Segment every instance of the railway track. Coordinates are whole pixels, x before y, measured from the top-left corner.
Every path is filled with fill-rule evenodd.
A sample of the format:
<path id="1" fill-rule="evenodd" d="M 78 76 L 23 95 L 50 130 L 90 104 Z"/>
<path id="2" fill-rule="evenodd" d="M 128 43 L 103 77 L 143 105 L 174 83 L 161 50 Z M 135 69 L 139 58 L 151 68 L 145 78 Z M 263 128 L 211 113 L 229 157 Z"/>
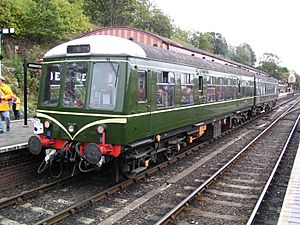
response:
<path id="1" fill-rule="evenodd" d="M 245 224 L 249 225 L 253 223 L 268 189 L 292 136 L 296 130 L 299 120 L 299 109 L 293 118 L 284 119 L 287 114 L 295 106 L 292 106 L 276 120 L 256 137 L 231 160 L 221 168 L 168 213 L 156 223 L 156 225 L 172 223 L 177 224 L 187 224 L 191 223 L 202 224 Z M 184 213 L 174 221 L 174 218 L 184 209 L 186 209 Z M 278 133 L 278 127 L 283 131 Z M 291 128 L 290 132 L 286 131 Z"/>
<path id="2" fill-rule="evenodd" d="M 187 156 L 192 155 L 195 151 L 199 155 L 199 149 L 202 149 L 207 143 L 195 147 L 186 152 L 176 156 L 169 161 L 152 168 L 144 173 L 139 174 L 132 179 L 127 180 L 117 185 L 104 190 L 91 197 L 89 197 L 75 204 L 70 204 L 70 206 L 65 209 L 61 209 L 58 213 L 51 213 L 51 215 L 44 219 L 34 221 L 35 224 L 51 224 L 56 223 L 62 220 L 71 216 L 72 218 L 64 221 L 62 224 L 74 224 L 74 218 L 76 218 L 80 221 L 84 221 L 85 216 L 80 217 L 80 212 L 85 212 L 84 208 L 89 208 L 94 206 L 100 201 L 105 199 L 109 202 L 113 201 L 119 197 L 112 197 L 121 193 L 122 193 L 128 189 L 131 184 L 135 184 L 138 180 L 146 178 L 146 180 L 152 181 L 157 179 L 149 177 L 150 175 L 159 171 L 166 167 L 170 164 L 175 163 L 179 161 Z M 138 199 L 137 197 L 136 201 L 132 201 L 131 205 L 126 208 L 130 211 L 133 207 L 133 210 L 142 205 L 142 203 L 137 204 L 138 201 L 145 203 L 155 196 L 162 192 L 160 190 L 167 190 L 171 185 L 176 183 L 179 180 L 184 179 L 184 177 L 188 172 L 184 172 L 174 177 L 173 177 L 166 182 L 158 189 L 153 191 L 148 194 L 148 197 L 144 198 L 144 202 Z M 193 165 L 188 169 L 190 173 L 202 167 L 206 161 L 213 160 L 211 159 L 215 157 L 227 147 L 228 147 L 236 141 L 245 137 L 247 133 L 237 138 L 233 138 L 233 142 L 228 142 L 227 146 L 223 146 L 223 148 L 216 152 L 209 154 L 205 157 L 200 156 L 198 157 L 202 159 L 200 163 Z M 104 220 L 102 224 L 108 224 L 112 221 L 117 221 L 117 217 L 120 221 L 124 217 L 126 217 L 126 213 L 123 213 L 123 217 L 119 216 L 111 216 Z M 154 221 L 158 219 L 155 215 L 152 219 Z M 200 180 L 198 178 L 197 182 L 200 182 L 204 180 L 204 178 Z M 19 199 L 25 198 L 25 200 L 29 198 L 19 197 Z M 109 209 L 103 208 L 104 212 Z M 34 224 L 31 222 L 27 222 L 27 224 Z M 26 196 L 30 196 L 28 192 Z M 141 186 L 145 186 L 142 183 Z M 17 201 L 18 204 L 21 201 Z M 83 222 L 77 224 L 83 224 Z M 39 218 L 46 217 L 44 216 Z M 39 193 L 42 191 L 38 191 Z M 15 204 L 16 202 L 12 203 Z"/>
<path id="3" fill-rule="evenodd" d="M 67 177 L 69 178 L 60 179 L 50 183 L 42 185 L 38 187 L 31 190 L 26 191 L 14 196 L 7 198 L 1 199 L 0 202 L 0 209 L 2 209 L 13 205 L 22 203 L 28 200 L 29 199 L 36 197 L 36 196 L 44 194 L 49 191 L 59 187 L 63 187 L 70 182 L 72 178 L 71 177 Z"/>

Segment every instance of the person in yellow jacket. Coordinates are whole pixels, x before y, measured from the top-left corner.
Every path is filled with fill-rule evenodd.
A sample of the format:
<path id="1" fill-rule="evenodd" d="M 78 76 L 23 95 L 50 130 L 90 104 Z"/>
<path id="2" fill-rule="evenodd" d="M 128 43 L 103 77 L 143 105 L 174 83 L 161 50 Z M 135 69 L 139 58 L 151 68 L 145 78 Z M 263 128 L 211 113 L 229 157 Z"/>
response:
<path id="1" fill-rule="evenodd" d="M 13 97 L 13 109 L 14 115 L 16 120 L 19 120 L 20 118 L 20 114 L 19 112 L 21 103 L 20 98 L 15 95 Z"/>
<path id="2" fill-rule="evenodd" d="M 9 105 L 8 101 L 12 99 L 13 95 L 13 93 L 10 87 L 3 82 L 5 82 L 5 78 L 0 75 L 0 114 L 4 117 L 6 124 L 6 130 L 9 131 L 10 131 L 10 120 L 9 109 Z M 3 127 L 1 121 L 0 122 L 0 134 L 3 133 Z"/>

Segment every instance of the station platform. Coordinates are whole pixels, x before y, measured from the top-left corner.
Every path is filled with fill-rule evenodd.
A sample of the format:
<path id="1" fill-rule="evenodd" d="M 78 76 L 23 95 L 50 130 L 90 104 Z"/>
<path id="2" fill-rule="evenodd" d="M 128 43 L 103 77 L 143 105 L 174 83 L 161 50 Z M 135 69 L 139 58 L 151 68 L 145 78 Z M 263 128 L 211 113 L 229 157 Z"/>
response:
<path id="1" fill-rule="evenodd" d="M 0 134 L 0 153 L 11 151 L 27 147 L 28 143 L 28 140 L 30 136 L 34 135 L 33 128 L 34 120 L 32 119 L 28 119 L 27 122 L 27 126 L 24 126 L 24 121 L 23 119 L 21 120 L 11 120 L 11 124 L 9 133 L 6 130 L 6 126 L 5 121 L 1 121 L 4 129 L 4 133 Z"/>
<path id="2" fill-rule="evenodd" d="M 277 225 L 294 225 L 298 224 L 300 225 L 300 144 L 297 151 L 296 157 L 294 161 L 293 168 L 290 177 L 287 190 L 285 196 L 283 204 L 281 210 L 279 219 Z"/>

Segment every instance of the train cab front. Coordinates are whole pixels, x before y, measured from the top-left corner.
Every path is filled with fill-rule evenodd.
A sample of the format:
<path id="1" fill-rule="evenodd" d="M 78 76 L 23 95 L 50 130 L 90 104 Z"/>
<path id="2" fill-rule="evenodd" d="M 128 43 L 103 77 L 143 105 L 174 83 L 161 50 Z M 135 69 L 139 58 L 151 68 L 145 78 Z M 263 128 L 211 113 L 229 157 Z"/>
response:
<path id="1" fill-rule="evenodd" d="M 38 99 L 37 116 L 38 119 L 34 126 L 34 136 L 30 137 L 28 144 L 30 152 L 35 155 L 45 152 L 45 159 L 39 170 L 40 173 L 55 163 L 71 162 L 78 166 L 79 170 L 83 172 L 89 171 L 93 168 L 100 167 L 106 162 L 120 155 L 121 149 L 119 134 L 127 120 L 123 117 L 116 116 L 117 113 L 119 116 L 123 109 L 124 88 L 125 80 L 126 65 L 119 62 L 111 62 L 108 58 L 103 58 L 95 63 L 90 60 L 83 61 L 71 60 L 59 62 L 55 61 L 48 61 L 43 65 L 42 76 L 42 80 L 40 84 L 40 94 Z"/>
<path id="2" fill-rule="evenodd" d="M 49 168 L 51 172 L 53 164 L 59 164 L 62 169 L 63 163 L 71 163 L 74 165 L 72 176 L 77 168 L 82 172 L 87 172 L 100 167 L 105 163 L 110 161 L 115 157 L 119 157 L 121 150 L 121 145 L 115 145 L 106 143 L 106 128 L 105 124 L 93 126 L 86 130 L 94 130 L 96 134 L 96 139 L 99 140 L 95 142 L 89 141 L 75 140 L 72 138 L 67 139 L 60 138 L 57 136 L 52 136 L 53 129 L 57 129 L 58 126 L 46 119 L 43 123 L 38 120 L 36 120 L 34 124 L 34 131 L 35 135 L 31 136 L 28 141 L 28 148 L 33 155 L 38 155 L 43 151 L 45 154 L 45 158 L 38 170 L 39 174 Z M 73 124 L 68 127 L 68 132 L 77 131 Z M 60 171 L 59 176 L 61 175 L 62 171 Z M 52 171 L 50 174 L 54 174 Z"/>

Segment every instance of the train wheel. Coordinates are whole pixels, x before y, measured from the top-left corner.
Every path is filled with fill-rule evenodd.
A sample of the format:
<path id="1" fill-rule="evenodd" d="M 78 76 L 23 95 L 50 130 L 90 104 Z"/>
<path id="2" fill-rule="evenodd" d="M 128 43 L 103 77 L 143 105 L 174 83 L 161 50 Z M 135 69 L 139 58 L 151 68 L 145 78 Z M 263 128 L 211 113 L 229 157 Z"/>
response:
<path id="1" fill-rule="evenodd" d="M 173 158 L 174 154 L 173 152 L 164 152 L 163 154 L 165 158 L 169 161 Z"/>

